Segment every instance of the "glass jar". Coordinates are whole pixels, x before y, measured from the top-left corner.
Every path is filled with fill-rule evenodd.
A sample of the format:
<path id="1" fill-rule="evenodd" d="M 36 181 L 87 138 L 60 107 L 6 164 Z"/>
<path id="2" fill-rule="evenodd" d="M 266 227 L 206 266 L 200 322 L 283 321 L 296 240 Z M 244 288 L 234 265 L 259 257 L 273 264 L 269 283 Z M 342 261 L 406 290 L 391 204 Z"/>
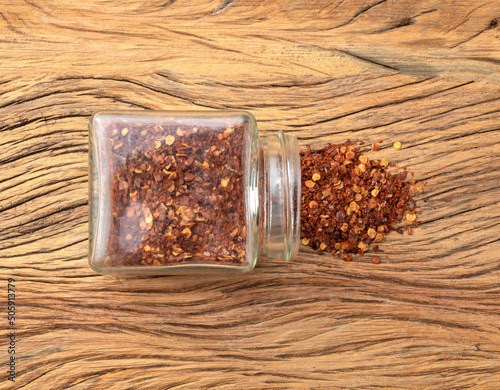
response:
<path id="1" fill-rule="evenodd" d="M 300 201 L 300 160 L 296 137 L 282 132 L 258 136 L 255 118 L 249 113 L 240 111 L 178 112 L 158 111 L 98 112 L 91 118 L 89 155 L 90 165 L 90 237 L 89 262 L 92 268 L 99 272 L 163 273 L 172 271 L 210 269 L 246 271 L 253 269 L 259 256 L 289 259 L 297 254 L 299 245 Z"/>

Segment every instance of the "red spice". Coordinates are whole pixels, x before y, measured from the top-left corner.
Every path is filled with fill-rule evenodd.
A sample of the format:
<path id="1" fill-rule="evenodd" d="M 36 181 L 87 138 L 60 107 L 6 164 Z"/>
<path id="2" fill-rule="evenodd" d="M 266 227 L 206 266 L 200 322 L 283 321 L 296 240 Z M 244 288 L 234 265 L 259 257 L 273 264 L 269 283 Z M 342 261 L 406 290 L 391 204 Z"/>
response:
<path id="1" fill-rule="evenodd" d="M 339 255 L 344 255 L 344 260 L 349 261 L 353 259 L 351 253 L 363 254 L 368 251 L 372 242 L 381 242 L 391 229 L 403 233 L 402 228 L 396 225 L 409 221 L 416 225 L 416 204 L 412 192 L 418 193 L 423 192 L 423 183 L 416 183 L 413 187 L 407 179 L 407 172 L 391 173 L 388 169 L 392 164 L 386 160 L 371 160 L 360 152 L 360 147 L 348 140 L 342 145 L 330 144 L 321 150 L 313 151 L 309 148 L 301 154 L 302 184 L 301 215 L 301 234 L 304 242 L 320 253 L 324 251 Z M 320 175 L 321 179 L 312 186 L 307 184 L 313 181 L 313 175 Z"/>
<path id="2" fill-rule="evenodd" d="M 241 263 L 245 261 L 245 213 L 242 171 L 243 125 L 228 128 L 196 127 L 169 123 L 151 124 L 112 122 L 108 130 L 110 144 L 116 161 L 124 161 L 121 165 L 117 163 L 112 172 L 111 189 L 111 221 L 110 238 L 111 252 L 115 254 L 110 261 L 119 266 L 157 265 L 190 262 Z"/>
<path id="3" fill-rule="evenodd" d="M 373 256 L 372 261 L 374 264 L 379 264 L 381 262 L 381 258 L 379 257 L 374 257 Z"/>

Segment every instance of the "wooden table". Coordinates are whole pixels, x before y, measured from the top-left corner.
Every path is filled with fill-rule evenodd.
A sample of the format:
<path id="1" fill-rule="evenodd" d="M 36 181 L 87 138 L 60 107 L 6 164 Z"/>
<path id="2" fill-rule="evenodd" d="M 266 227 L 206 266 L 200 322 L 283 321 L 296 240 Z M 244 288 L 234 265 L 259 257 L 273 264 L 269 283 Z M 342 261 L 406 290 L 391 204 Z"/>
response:
<path id="1" fill-rule="evenodd" d="M 498 1 L 354 1 L 160 0 L 138 1 L 1 0 L 0 11 L 0 217 L 0 273 L 2 281 L 0 388 L 49 389 L 323 388 L 500 389 L 500 5 Z M 252 273 L 235 277 L 146 277 L 122 279 L 95 274 L 87 265 L 88 225 L 88 119 L 92 112 L 103 109 L 187 109 L 232 108 L 254 112 L 262 132 L 282 130 L 296 134 L 302 146 L 318 147 L 355 138 L 369 143 L 385 140 L 378 155 L 405 166 L 426 183 L 427 204 L 420 199 L 422 224 L 410 236 L 391 233 L 381 247 L 382 264 L 373 265 L 369 253 L 350 263 L 302 247 L 300 257 L 289 263 L 279 260 L 262 261 Z M 7 320 L 7 278 L 15 279 L 15 331 Z M 9 356 L 15 356 L 16 383 L 7 380 Z M 15 355 L 8 355 L 8 334 L 15 332 Z M 390 146 L 395 140 L 403 143 L 399 152 Z"/>

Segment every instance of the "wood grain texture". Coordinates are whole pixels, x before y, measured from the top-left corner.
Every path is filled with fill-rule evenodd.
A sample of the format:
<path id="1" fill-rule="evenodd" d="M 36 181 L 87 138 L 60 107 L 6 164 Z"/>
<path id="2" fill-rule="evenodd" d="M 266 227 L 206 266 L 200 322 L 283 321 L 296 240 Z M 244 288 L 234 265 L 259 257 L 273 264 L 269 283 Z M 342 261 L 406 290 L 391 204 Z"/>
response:
<path id="1" fill-rule="evenodd" d="M 7 302 L 7 278 L 15 278 L 17 311 L 16 383 L 7 382 L 7 325 L 5 303 L 1 316 L 0 389 L 59 389 L 318 388 L 500 389 L 500 4 L 496 1 L 357 1 L 159 0 L 129 1 L 0 0 L 0 269 L 2 302 Z M 296 134 L 302 147 L 359 138 L 368 143 L 385 140 L 379 155 L 406 167 L 428 183 L 419 227 L 411 237 L 391 234 L 381 246 L 383 264 L 372 265 L 368 254 L 349 264 L 302 247 L 300 257 L 286 264 L 281 260 L 262 260 L 251 274 L 236 276 L 114 278 L 95 274 L 87 265 L 88 225 L 88 118 L 97 109 L 172 109 L 238 108 L 254 112 L 262 132 L 282 130 Z M 404 145 L 398 152 L 390 146 L 396 139 Z"/>

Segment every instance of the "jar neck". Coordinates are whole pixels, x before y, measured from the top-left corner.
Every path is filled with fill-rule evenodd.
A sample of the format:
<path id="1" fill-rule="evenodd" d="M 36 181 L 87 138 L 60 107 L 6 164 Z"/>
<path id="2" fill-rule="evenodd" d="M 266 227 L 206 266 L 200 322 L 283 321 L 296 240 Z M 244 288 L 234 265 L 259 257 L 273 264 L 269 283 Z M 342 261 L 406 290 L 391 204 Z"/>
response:
<path id="1" fill-rule="evenodd" d="M 287 260 L 297 255 L 299 246 L 300 228 L 300 201 L 301 175 L 298 143 L 295 136 L 280 132 L 276 134 L 270 134 L 259 137 L 260 150 L 259 167 L 259 181 L 261 246 L 260 253 L 265 256 L 273 258 L 283 258 Z"/>

